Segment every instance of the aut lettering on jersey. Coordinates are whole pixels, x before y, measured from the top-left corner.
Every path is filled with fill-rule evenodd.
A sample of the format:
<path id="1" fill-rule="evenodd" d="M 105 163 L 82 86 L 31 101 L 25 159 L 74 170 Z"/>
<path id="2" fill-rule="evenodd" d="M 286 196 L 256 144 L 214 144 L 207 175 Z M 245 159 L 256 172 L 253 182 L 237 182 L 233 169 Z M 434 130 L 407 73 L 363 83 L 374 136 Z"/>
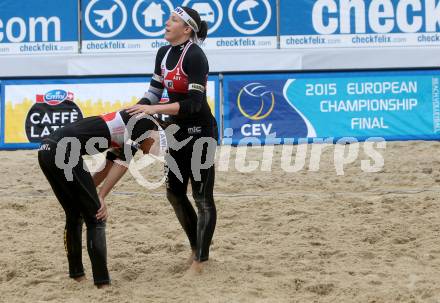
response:
<path id="1" fill-rule="evenodd" d="M 41 151 L 49 151 L 51 150 L 50 145 L 46 143 L 47 144 L 42 144 L 39 148 L 38 150 Z"/>

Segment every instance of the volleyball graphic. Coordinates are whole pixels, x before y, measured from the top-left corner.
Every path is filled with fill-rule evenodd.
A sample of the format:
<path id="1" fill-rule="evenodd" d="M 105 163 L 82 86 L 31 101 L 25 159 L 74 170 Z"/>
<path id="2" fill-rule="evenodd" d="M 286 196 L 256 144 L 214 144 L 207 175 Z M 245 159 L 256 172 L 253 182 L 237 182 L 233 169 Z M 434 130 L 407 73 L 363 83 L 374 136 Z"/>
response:
<path id="1" fill-rule="evenodd" d="M 237 104 L 240 111 L 244 116 L 252 120 L 260 120 L 265 118 L 269 116 L 274 109 L 275 101 L 275 97 L 273 91 L 270 91 L 266 85 L 256 82 L 245 85 L 240 91 L 237 100 Z"/>

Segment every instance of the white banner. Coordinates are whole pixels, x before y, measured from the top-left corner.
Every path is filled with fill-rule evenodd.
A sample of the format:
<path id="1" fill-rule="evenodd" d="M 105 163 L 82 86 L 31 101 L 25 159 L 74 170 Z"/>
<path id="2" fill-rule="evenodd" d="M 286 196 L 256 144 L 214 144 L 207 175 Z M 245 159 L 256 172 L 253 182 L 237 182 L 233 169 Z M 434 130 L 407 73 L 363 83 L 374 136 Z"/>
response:
<path id="1" fill-rule="evenodd" d="M 10 55 L 14 54 L 31 55 L 52 53 L 53 54 L 69 53 L 73 53 L 78 51 L 78 42 L 33 42 L 31 43 L 4 43 L 0 44 L 0 55 Z"/>
<path id="2" fill-rule="evenodd" d="M 402 33 L 393 33 L 389 34 L 368 34 L 324 35 L 305 35 L 281 36 L 281 48 L 318 48 L 329 47 L 333 48 L 376 47 L 384 47 L 427 46 L 440 46 L 440 33 L 416 33 L 412 34 Z"/>
<path id="3" fill-rule="evenodd" d="M 277 44 L 277 38 L 273 36 L 267 36 L 263 37 L 229 37 L 209 38 L 203 43 L 202 47 L 208 49 L 257 49 L 272 49 L 276 48 Z"/>
<path id="4" fill-rule="evenodd" d="M 82 53 L 94 53 L 98 52 L 102 53 L 107 52 L 112 53 L 119 52 L 130 52 L 153 51 L 158 49 L 161 47 L 169 44 L 166 40 L 162 39 L 129 39 L 125 40 L 87 40 L 82 42 Z"/>

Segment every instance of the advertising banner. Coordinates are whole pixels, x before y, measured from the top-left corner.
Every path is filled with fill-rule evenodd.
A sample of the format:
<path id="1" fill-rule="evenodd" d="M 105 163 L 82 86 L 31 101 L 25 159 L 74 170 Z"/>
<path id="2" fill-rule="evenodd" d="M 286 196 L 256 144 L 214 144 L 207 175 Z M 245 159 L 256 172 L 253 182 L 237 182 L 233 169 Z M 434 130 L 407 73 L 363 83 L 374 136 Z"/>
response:
<path id="1" fill-rule="evenodd" d="M 0 114 L 0 142 L 4 142 L 3 141 L 4 132 L 3 129 L 4 124 L 3 121 L 3 114 Z M 0 113 L 4 113 L 3 112 L 4 103 L 1 98 L 2 94 L 2 84 L 1 86 L 2 81 L 0 81 Z M 1 147 L 1 143 L 0 144 Z"/>
<path id="2" fill-rule="evenodd" d="M 276 11 L 275 0 L 235 0 L 231 1 L 207 0 L 131 0 L 124 1 L 117 0 L 86 0 L 81 2 L 83 15 L 82 20 L 82 49 L 83 53 L 94 52 L 117 52 L 152 51 L 168 44 L 164 39 L 166 21 L 176 6 L 187 6 L 196 10 L 200 13 L 201 19 L 206 21 L 209 27 L 208 36 L 204 46 L 211 49 L 256 48 L 276 48 Z"/>
<path id="3" fill-rule="evenodd" d="M 0 144 L 0 148 L 36 148 L 41 140 L 55 130 L 64 125 L 86 117 L 111 112 L 136 103 L 143 95 L 149 86 L 150 78 L 144 77 L 124 78 L 78 79 L 52 80 L 11 80 L 1 82 L 2 108 L 2 140 Z M 218 88 L 217 77 L 208 79 L 207 93 L 212 112 L 218 114 Z M 166 103 L 166 92 L 163 99 Z"/>
<path id="4" fill-rule="evenodd" d="M 254 137 L 263 143 L 281 143 L 291 139 L 306 138 L 330 138 L 352 137 L 362 140 L 372 137 L 381 137 L 388 140 L 427 139 L 440 139 L 440 100 L 439 96 L 440 78 L 440 70 L 427 71 L 365 72 L 305 74 L 290 74 L 235 76 L 225 76 L 224 81 L 225 102 L 224 107 L 224 134 L 230 134 L 233 144 L 239 144 L 243 138 Z"/>
<path id="5" fill-rule="evenodd" d="M 61 6 L 59 0 L 35 0 L 31 1 L 19 0 L 2 0 L 0 3 L 0 55 L 9 55 L 24 54 L 28 55 L 39 54 L 78 53 L 78 0 L 64 0 Z"/>
<path id="6" fill-rule="evenodd" d="M 188 6 L 196 10 L 200 13 L 202 19 L 208 23 L 208 37 L 205 43 L 207 49 L 264 49 L 277 47 L 276 12 L 276 0 L 237 0 L 227 1 L 213 0 L 209 1 L 205 0 L 187 0 L 182 3 L 183 6 Z"/>
<path id="7" fill-rule="evenodd" d="M 373 47 L 440 46 L 440 0 L 413 0 L 409 1 L 397 0 L 368 0 L 350 1 L 328 0 L 280 0 L 280 24 L 281 48 L 311 48 L 334 47 L 353 47 L 360 48 Z"/>

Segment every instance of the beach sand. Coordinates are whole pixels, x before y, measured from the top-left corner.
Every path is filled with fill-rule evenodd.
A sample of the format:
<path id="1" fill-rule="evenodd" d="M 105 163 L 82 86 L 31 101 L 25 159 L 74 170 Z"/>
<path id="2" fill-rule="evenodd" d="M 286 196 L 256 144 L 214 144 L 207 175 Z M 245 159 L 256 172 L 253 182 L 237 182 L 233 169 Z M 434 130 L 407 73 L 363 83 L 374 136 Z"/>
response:
<path id="1" fill-rule="evenodd" d="M 298 148 L 307 148 L 305 167 L 297 172 L 287 172 L 279 167 L 283 146 L 276 146 L 272 168 L 268 171 L 268 163 L 252 172 L 240 172 L 235 166 L 237 148 L 233 148 L 228 171 L 224 161 L 216 176 L 215 196 L 218 213 L 218 219 L 209 262 L 201 276 L 188 276 L 186 261 L 190 253 L 189 244 L 165 196 L 164 186 L 151 190 L 142 187 L 127 173 L 107 199 L 110 216 L 107 225 L 108 262 L 113 286 L 104 290 L 97 290 L 93 285 L 89 258 L 84 246 L 83 257 L 88 281 L 78 283 L 68 278 L 67 263 L 63 243 L 64 214 L 38 166 L 37 151 L 0 151 L 0 302 L 272 302 L 440 302 L 440 155 L 438 142 L 411 141 L 407 142 L 386 142 L 386 149 L 375 149 L 383 156 L 384 164 L 380 172 L 363 172 L 361 162 L 372 158 L 365 154 L 364 144 L 359 145 L 360 153 L 354 162 L 345 165 L 342 175 L 338 175 L 335 166 L 333 145 L 325 149 L 320 161 L 313 158 L 310 166 L 311 149 L 317 145 L 293 145 L 293 153 Z M 157 161 L 145 173 L 149 178 L 159 180 L 163 172 L 162 165 Z M 263 160 L 263 148 L 249 149 L 247 160 Z"/>

